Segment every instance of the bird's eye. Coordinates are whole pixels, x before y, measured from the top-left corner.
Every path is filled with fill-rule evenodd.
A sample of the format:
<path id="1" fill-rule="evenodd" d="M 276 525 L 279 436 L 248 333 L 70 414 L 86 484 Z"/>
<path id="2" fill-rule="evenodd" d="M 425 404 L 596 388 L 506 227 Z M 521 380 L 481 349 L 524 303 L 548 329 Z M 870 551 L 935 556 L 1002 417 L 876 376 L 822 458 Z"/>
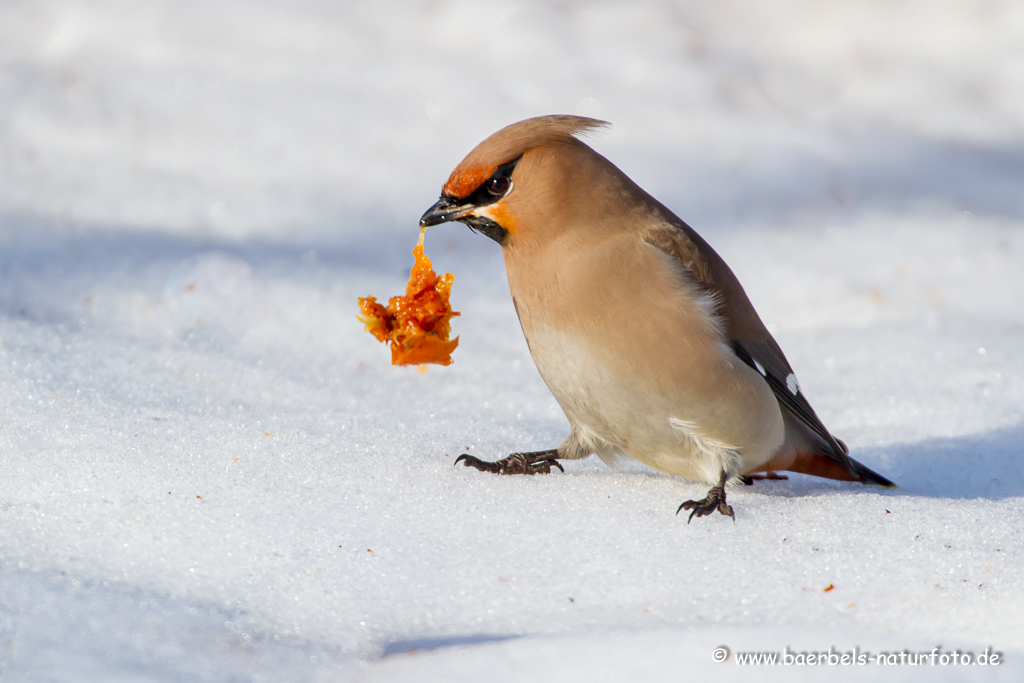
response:
<path id="1" fill-rule="evenodd" d="M 499 176 L 489 180 L 487 187 L 489 193 L 494 196 L 502 196 L 507 192 L 511 184 L 509 177 Z"/>

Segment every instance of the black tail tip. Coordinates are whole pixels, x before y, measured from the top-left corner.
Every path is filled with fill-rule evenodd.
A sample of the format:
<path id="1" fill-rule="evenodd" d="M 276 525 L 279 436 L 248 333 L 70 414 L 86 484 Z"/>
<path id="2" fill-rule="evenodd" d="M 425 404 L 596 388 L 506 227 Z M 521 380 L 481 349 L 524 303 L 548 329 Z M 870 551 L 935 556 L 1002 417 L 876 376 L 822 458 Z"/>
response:
<path id="1" fill-rule="evenodd" d="M 899 488 L 897 484 L 885 477 L 864 466 L 859 463 L 855 463 L 855 470 L 865 484 L 878 486 L 886 488 Z"/>

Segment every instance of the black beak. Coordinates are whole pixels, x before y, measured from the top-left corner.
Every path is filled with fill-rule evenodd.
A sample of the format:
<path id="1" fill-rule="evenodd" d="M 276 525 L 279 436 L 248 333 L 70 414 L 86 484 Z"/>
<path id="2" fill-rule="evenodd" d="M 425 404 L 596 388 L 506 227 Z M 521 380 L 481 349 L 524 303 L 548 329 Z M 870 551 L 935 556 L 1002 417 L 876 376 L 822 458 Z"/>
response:
<path id="1" fill-rule="evenodd" d="M 459 200 L 442 195 L 438 201 L 424 213 L 420 220 L 420 227 L 427 227 L 463 218 L 477 207 L 471 205 L 459 204 Z"/>

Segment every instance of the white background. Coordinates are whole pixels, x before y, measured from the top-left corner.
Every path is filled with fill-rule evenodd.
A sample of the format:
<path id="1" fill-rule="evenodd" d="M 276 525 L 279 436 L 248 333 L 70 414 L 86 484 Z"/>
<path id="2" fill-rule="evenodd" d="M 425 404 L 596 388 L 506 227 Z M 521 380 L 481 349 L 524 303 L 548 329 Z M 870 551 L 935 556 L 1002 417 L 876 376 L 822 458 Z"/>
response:
<path id="1" fill-rule="evenodd" d="M 48 681 L 286 681 L 677 680 L 745 675 L 734 662 L 713 663 L 715 645 L 738 650 L 1000 650 L 1008 663 L 998 668 L 889 668 L 887 676 L 912 680 L 1019 680 L 1024 652 L 1024 359 L 1024 5 L 1014 0 L 867 2 L 446 2 L 7 0 L 0 7 L 0 678 Z M 454 331 L 461 339 L 453 367 L 397 368 L 355 319 L 357 296 L 398 294 L 404 287 L 420 218 L 457 162 L 486 135 L 515 120 L 546 113 L 592 114 L 615 125 L 589 142 L 702 233 L 731 265 L 792 362 L 820 416 L 860 460 L 901 485 L 888 491 L 803 477 L 732 491 L 736 522 L 717 516 L 688 524 L 675 507 L 706 489 L 629 463 L 615 471 L 590 458 L 548 477 L 496 477 L 451 465 L 464 450 L 487 459 L 557 444 L 568 426 L 533 366 L 509 300 L 498 246 L 456 224 L 430 229 L 426 248 L 439 272 L 454 272 Z M 877 668 L 846 669 L 818 675 L 878 678 Z M 800 671 L 780 667 L 752 673 L 788 681 Z"/>

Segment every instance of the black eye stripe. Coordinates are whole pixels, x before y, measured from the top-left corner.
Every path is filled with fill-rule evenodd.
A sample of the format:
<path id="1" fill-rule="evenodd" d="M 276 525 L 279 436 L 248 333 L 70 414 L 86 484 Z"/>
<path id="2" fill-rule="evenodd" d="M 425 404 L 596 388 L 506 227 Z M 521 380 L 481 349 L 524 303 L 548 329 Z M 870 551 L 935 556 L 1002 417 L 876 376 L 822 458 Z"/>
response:
<path id="1" fill-rule="evenodd" d="M 468 214 L 467 210 L 483 207 L 497 202 L 510 193 L 514 186 L 511 177 L 515 168 L 521 157 L 517 158 L 498 167 L 493 174 L 471 193 L 463 199 L 442 193 L 441 199 L 432 211 L 447 211 L 449 215 L 438 220 L 456 220 L 502 244 L 508 236 L 508 230 L 490 218 Z M 428 212 L 421 221 L 426 220 L 432 212 Z M 462 214 L 457 218 L 451 215 L 456 213 Z"/>
<path id="2" fill-rule="evenodd" d="M 506 196 L 513 186 L 511 178 L 513 172 L 521 157 L 520 157 L 498 167 L 492 175 L 475 190 L 463 200 L 458 203 L 462 205 L 479 207 L 491 204 Z"/>
<path id="3" fill-rule="evenodd" d="M 508 191 L 512 181 L 508 177 L 502 176 L 497 176 L 488 180 L 487 185 L 487 189 L 490 194 L 496 196 L 503 196 Z"/>

